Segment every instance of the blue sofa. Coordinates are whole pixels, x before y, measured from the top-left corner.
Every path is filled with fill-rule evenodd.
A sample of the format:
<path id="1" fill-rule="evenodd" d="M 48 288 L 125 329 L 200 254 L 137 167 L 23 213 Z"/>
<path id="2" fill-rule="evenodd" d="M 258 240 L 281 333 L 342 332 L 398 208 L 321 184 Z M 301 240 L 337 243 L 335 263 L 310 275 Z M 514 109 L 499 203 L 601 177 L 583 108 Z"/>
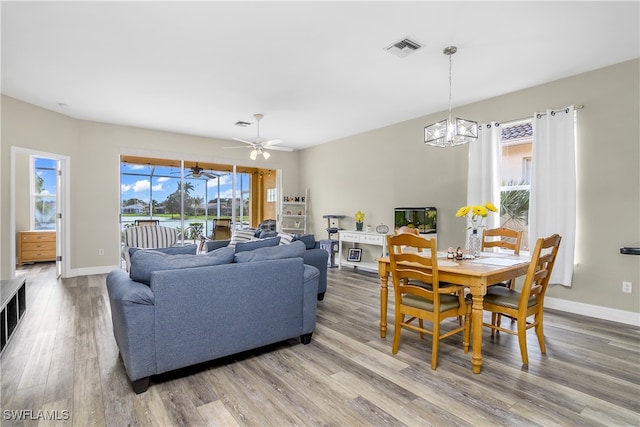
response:
<path id="1" fill-rule="evenodd" d="M 113 270 L 106 279 L 110 302 L 114 335 L 128 376 L 136 393 L 147 391 L 151 376 L 290 339 L 300 337 L 302 344 L 308 344 L 315 328 L 319 272 L 315 267 L 303 263 L 301 244 L 301 243 L 237 253 L 229 247 L 211 253 L 211 257 L 219 257 L 213 265 L 203 265 L 209 261 L 210 255 L 168 255 L 152 249 L 133 253 L 131 271 Z M 173 269 L 157 270 L 159 265 Z"/>

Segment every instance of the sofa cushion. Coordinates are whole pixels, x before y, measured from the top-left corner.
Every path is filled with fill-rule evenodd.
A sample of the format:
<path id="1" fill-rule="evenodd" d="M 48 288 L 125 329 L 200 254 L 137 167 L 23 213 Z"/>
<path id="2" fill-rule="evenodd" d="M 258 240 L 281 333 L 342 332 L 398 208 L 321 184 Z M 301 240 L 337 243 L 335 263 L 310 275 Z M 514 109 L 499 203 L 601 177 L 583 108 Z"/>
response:
<path id="1" fill-rule="evenodd" d="M 280 241 L 280 237 L 274 237 L 272 238 L 255 240 L 246 242 L 240 242 L 235 245 L 235 249 L 236 253 L 246 251 L 250 251 L 261 248 L 265 247 L 269 247 L 278 246 Z"/>
<path id="2" fill-rule="evenodd" d="M 260 248 L 255 250 L 236 253 L 234 258 L 234 262 L 238 263 L 281 259 L 303 257 L 306 250 L 306 248 L 303 242 L 292 242 L 291 244 Z"/>
<path id="3" fill-rule="evenodd" d="M 293 239 L 293 235 L 288 233 L 281 233 L 283 232 L 277 234 L 280 236 L 280 245 L 286 245 L 292 243 Z"/>
<path id="4" fill-rule="evenodd" d="M 251 229 L 242 229 L 240 230 L 233 230 L 231 240 L 228 246 L 234 248 L 237 243 L 243 242 L 247 242 L 255 239 L 255 230 Z"/>
<path id="5" fill-rule="evenodd" d="M 304 242 L 306 246 L 307 249 L 314 249 L 316 244 L 315 237 L 313 234 L 297 234 L 295 235 L 294 236 L 293 241 L 299 240 Z"/>
<path id="6" fill-rule="evenodd" d="M 134 247 L 129 248 L 129 253 L 130 257 L 136 252 L 142 250 L 152 250 L 164 253 L 169 255 L 188 254 L 195 255 L 197 252 L 198 244 L 191 244 L 190 245 L 180 246 L 174 246 L 166 248 L 159 248 L 149 249 Z"/>
<path id="7" fill-rule="evenodd" d="M 150 285 L 151 272 L 155 271 L 180 269 L 194 267 L 218 265 L 232 263 L 234 256 L 234 250 L 231 248 L 221 248 L 214 251 L 201 255 L 188 255 L 182 254 L 172 255 L 153 250 L 136 251 L 131 257 L 130 278 L 135 281 Z"/>

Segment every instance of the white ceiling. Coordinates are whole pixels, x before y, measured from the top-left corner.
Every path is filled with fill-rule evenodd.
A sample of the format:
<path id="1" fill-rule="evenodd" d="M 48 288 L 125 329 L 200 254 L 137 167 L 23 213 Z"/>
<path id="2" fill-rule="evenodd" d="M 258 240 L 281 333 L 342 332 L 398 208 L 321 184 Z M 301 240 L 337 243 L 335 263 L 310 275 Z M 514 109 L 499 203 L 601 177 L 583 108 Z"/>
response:
<path id="1" fill-rule="evenodd" d="M 253 113 L 265 113 L 260 128 L 262 138 L 281 138 L 286 146 L 303 148 L 443 110 L 448 109 L 448 57 L 441 52 L 445 46 L 456 45 L 459 51 L 453 56 L 453 107 L 640 57 L 640 2 L 514 2 L 420 2 L 416 1 L 296 2 L 2 2 L 2 93 L 76 118 L 226 139 L 255 137 L 255 126 L 244 128 L 233 125 L 237 121 L 255 122 Z M 402 59 L 385 52 L 385 47 L 408 36 L 424 47 Z"/>

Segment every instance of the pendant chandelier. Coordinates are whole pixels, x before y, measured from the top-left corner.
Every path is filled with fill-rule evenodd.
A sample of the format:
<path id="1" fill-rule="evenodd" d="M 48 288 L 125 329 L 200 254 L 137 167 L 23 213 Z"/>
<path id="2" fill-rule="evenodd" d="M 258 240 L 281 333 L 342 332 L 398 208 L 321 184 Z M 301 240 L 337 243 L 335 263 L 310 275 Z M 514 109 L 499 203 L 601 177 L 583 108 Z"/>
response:
<path id="1" fill-rule="evenodd" d="M 478 136 L 478 126 L 477 122 L 458 118 L 452 119 L 451 109 L 452 101 L 451 91 L 452 83 L 451 70 L 452 56 L 457 50 L 456 46 L 448 46 L 442 52 L 449 57 L 449 114 L 447 119 L 429 125 L 424 128 L 425 136 L 424 144 L 439 147 L 445 147 L 461 145 L 477 140 Z"/>

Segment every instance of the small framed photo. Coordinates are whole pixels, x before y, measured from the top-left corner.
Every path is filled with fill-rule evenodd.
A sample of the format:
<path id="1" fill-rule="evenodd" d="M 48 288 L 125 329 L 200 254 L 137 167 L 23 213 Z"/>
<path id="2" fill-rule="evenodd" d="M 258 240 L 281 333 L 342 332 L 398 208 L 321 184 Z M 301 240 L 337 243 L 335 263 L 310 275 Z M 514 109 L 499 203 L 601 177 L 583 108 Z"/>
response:
<path id="1" fill-rule="evenodd" d="M 359 262 L 361 261 L 362 249 L 360 248 L 349 248 L 348 253 L 348 259 L 346 260 L 353 262 Z"/>

